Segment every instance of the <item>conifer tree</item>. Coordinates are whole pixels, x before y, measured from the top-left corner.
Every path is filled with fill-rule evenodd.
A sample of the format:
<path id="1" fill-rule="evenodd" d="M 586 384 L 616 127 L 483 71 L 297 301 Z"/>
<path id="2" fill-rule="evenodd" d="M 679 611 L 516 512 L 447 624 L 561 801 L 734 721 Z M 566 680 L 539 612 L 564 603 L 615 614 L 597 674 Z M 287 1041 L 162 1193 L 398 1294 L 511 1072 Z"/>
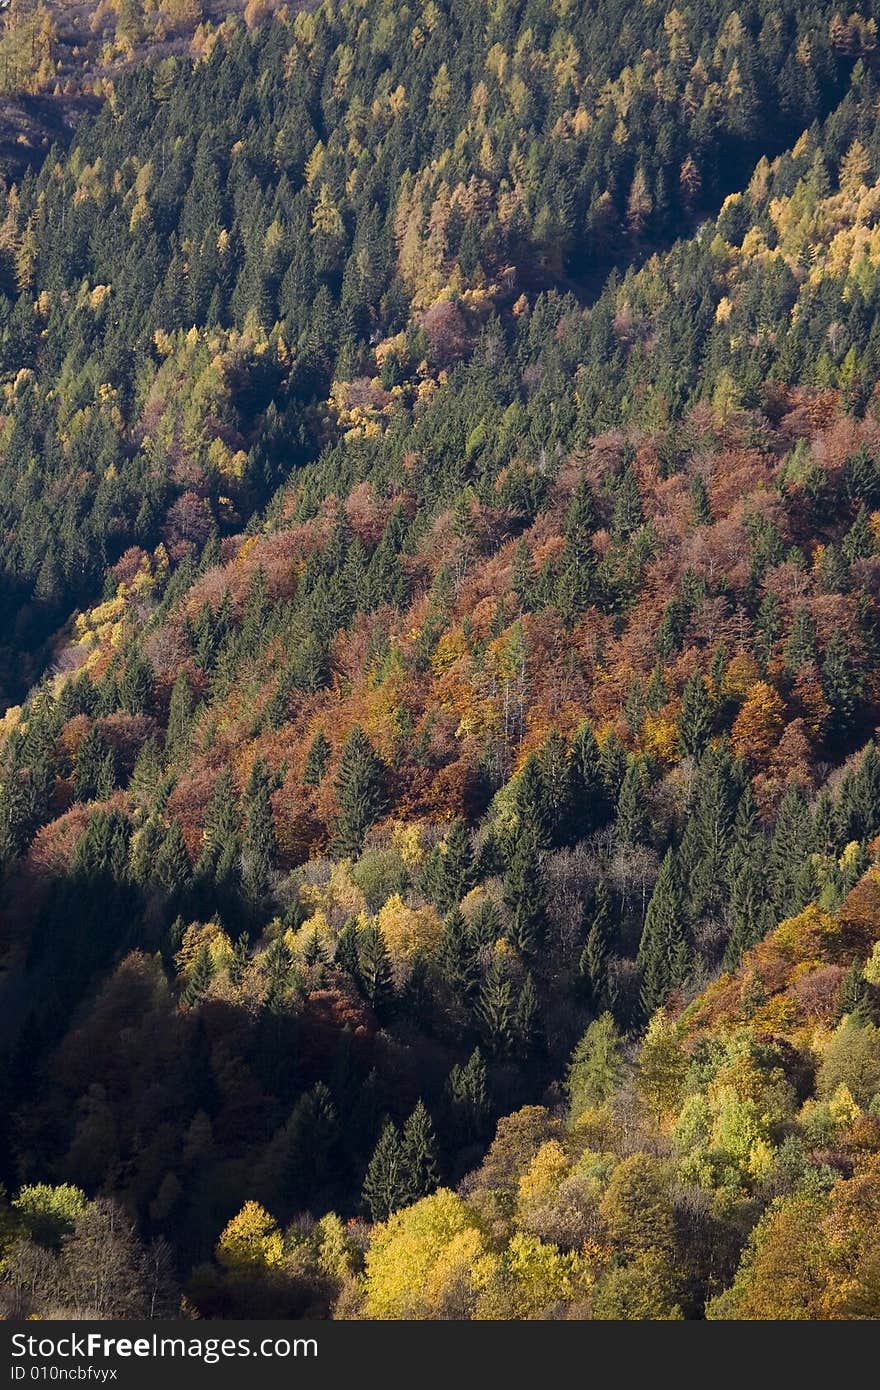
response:
<path id="1" fill-rule="evenodd" d="M 580 726 L 572 742 L 570 768 L 571 778 L 572 826 L 570 838 L 573 842 L 586 837 L 606 822 L 609 812 L 609 792 L 604 774 L 599 747 L 592 729 L 587 722 Z"/>
<path id="2" fill-rule="evenodd" d="M 349 735 L 343 749 L 336 780 L 336 791 L 339 810 L 332 850 L 336 857 L 354 857 L 361 852 L 367 830 L 382 814 L 386 806 L 385 773 L 384 764 L 359 726 L 355 726 Z"/>
<path id="3" fill-rule="evenodd" d="M 213 968 L 210 955 L 207 946 L 203 946 L 197 954 L 190 969 L 185 986 L 181 995 L 182 1002 L 189 1008 L 195 1007 L 201 1000 L 209 988 L 213 975 Z"/>
<path id="4" fill-rule="evenodd" d="M 453 1125 L 463 1142 L 473 1142 L 479 1139 L 484 1132 L 489 1110 L 488 1075 L 485 1063 L 479 1048 L 475 1048 L 464 1067 L 457 1064 L 450 1070 L 446 1091 L 451 1110 Z"/>
<path id="5" fill-rule="evenodd" d="M 784 649 L 786 668 L 793 676 L 803 667 L 817 660 L 817 647 L 814 624 L 808 608 L 801 606 L 795 612 L 789 636 Z"/>
<path id="6" fill-rule="evenodd" d="M 172 688 L 165 739 L 165 753 L 170 758 L 176 758 L 185 750 L 189 738 L 193 714 L 193 698 L 188 676 L 184 670 L 176 679 Z"/>
<path id="7" fill-rule="evenodd" d="M 580 959 L 580 974 L 586 983 L 593 1006 L 598 1009 L 612 1003 L 609 970 L 612 930 L 611 903 L 605 882 L 600 881 L 595 890 L 592 915 L 589 922 L 586 941 Z"/>
<path id="8" fill-rule="evenodd" d="M 621 786 L 617 804 L 617 834 L 622 844 L 644 843 L 649 838 L 649 813 L 648 802 L 649 780 L 646 766 L 643 758 L 634 755 L 629 761 Z"/>
<path id="9" fill-rule="evenodd" d="M 259 903 L 269 892 L 277 849 L 274 830 L 270 795 L 271 787 L 268 773 L 259 759 L 253 767 L 244 799 L 244 823 L 242 846 L 243 883 L 252 902 Z"/>
<path id="10" fill-rule="evenodd" d="M 158 883 L 169 897 L 174 897 L 186 887 L 191 877 L 191 865 L 179 821 L 175 820 L 171 821 L 156 857 L 155 868 L 155 876 Z"/>
<path id="11" fill-rule="evenodd" d="M 480 994 L 477 1013 L 485 1034 L 489 1050 L 501 1056 L 508 1055 L 512 1047 L 514 1036 L 514 1002 L 511 984 L 503 961 L 496 956 L 492 961 L 484 979 Z"/>
<path id="12" fill-rule="evenodd" d="M 684 689 L 678 727 L 679 741 L 683 754 L 698 760 L 706 749 L 711 735 L 713 718 L 712 711 L 704 680 L 700 673 L 694 673 L 686 683 Z"/>
<path id="13" fill-rule="evenodd" d="M 430 1115 L 420 1099 L 415 1108 L 404 1124 L 402 1138 L 402 1158 L 405 1186 L 405 1202 L 411 1203 L 435 1190 L 439 1182 L 439 1168 L 437 1142 Z"/>
<path id="14" fill-rule="evenodd" d="M 664 858 L 648 907 L 637 956 L 637 964 L 641 973 L 641 1000 L 644 1014 L 648 1017 L 663 1003 L 671 990 L 682 984 L 690 969 L 690 951 L 685 930 L 683 897 L 679 875 L 674 856 L 670 849 Z"/>
<path id="15" fill-rule="evenodd" d="M 316 787 L 321 783 L 327 771 L 331 755 L 331 748 L 323 730 L 319 730 L 309 747 L 304 766 L 302 777 L 303 784 L 307 786 Z"/>
<path id="16" fill-rule="evenodd" d="M 409 1184 L 404 1149 L 398 1129 L 389 1118 L 385 1124 L 366 1171 L 362 1192 L 362 1200 L 373 1221 L 384 1221 L 395 1211 L 406 1203 Z"/>
<path id="17" fill-rule="evenodd" d="M 514 1047 L 520 1059 L 527 1060 L 532 1056 L 538 1046 L 540 1033 L 540 1004 L 532 975 L 528 972 L 517 997 L 513 1018 L 513 1029 Z"/>
<path id="18" fill-rule="evenodd" d="M 109 796 L 116 784 L 115 758 L 112 749 L 106 742 L 97 723 L 93 723 L 81 741 L 77 752 L 74 768 L 74 796 L 77 801 L 102 800 Z"/>
<path id="19" fill-rule="evenodd" d="M 369 923 L 359 932 L 358 951 L 358 979 L 365 997 L 371 1005 L 380 1021 L 386 1017 L 393 1001 L 393 989 L 391 963 L 381 931 L 375 923 Z"/>
<path id="20" fill-rule="evenodd" d="M 152 675 L 151 667 L 137 646 L 133 646 L 129 651 L 118 689 L 118 699 L 123 710 L 133 714 L 141 714 L 147 711 L 151 697 Z"/>

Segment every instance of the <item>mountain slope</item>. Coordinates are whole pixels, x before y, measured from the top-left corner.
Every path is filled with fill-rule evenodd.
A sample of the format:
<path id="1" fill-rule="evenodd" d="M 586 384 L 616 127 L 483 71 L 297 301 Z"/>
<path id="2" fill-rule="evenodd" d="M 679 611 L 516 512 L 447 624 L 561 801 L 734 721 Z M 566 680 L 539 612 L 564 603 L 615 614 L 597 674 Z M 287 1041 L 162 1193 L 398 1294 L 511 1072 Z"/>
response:
<path id="1" fill-rule="evenodd" d="M 247 29 L 230 21 L 195 53 L 117 77 L 99 115 L 4 198 L 0 337 L 5 686 L 0 805 L 6 1127 L 5 1289 L 14 1309 L 82 1308 L 70 1250 L 120 1201 L 133 1218 L 123 1316 L 142 1309 L 148 1277 L 204 1314 L 529 1317 L 876 1316 L 876 1282 L 859 1213 L 876 1201 L 877 983 L 874 860 L 879 825 L 880 445 L 876 388 L 877 142 L 873 10 L 651 12 L 500 6 L 487 17 L 431 2 L 418 15 L 389 6 L 325 8 Z M 772 1251 L 818 1223 L 829 1233 L 807 1285 L 777 1294 Z M 35 1243 L 50 1274 L 35 1296 L 26 1292 Z M 840 1221 L 860 1274 L 841 1287 Z M 403 1251 L 422 1272 L 400 1288 Z"/>

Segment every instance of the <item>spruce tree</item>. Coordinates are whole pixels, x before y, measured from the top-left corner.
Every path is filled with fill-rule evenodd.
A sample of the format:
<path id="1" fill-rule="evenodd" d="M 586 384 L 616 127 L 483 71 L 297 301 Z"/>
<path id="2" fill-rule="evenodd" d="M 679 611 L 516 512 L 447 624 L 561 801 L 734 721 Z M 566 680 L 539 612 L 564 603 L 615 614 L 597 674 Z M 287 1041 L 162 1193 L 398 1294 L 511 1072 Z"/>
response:
<path id="1" fill-rule="evenodd" d="M 191 867 L 189 857 L 179 822 L 175 819 L 170 823 L 156 857 L 155 866 L 155 876 L 158 883 L 169 897 L 173 897 L 182 892 L 191 879 Z"/>
<path id="2" fill-rule="evenodd" d="M 185 751 L 189 739 L 194 707 L 191 687 L 186 672 L 181 672 L 176 679 L 172 688 L 165 739 L 165 752 L 167 757 L 175 758 Z"/>
<path id="3" fill-rule="evenodd" d="M 329 765 L 331 754 L 330 745 L 322 730 L 319 730 L 312 742 L 307 753 L 302 776 L 303 786 L 317 787 L 323 780 Z"/>
<path id="4" fill-rule="evenodd" d="M 609 964 L 612 936 L 612 922 L 610 897 L 605 882 L 599 881 L 594 894 L 593 909 L 588 928 L 586 941 L 580 959 L 580 975 L 586 984 L 593 1007 L 597 1010 L 611 1003 Z"/>
<path id="5" fill-rule="evenodd" d="M 138 647 L 134 645 L 129 651 L 118 689 L 119 703 L 124 711 L 134 714 L 142 714 L 147 712 L 152 694 L 152 670 L 148 662 Z"/>
<path id="6" fill-rule="evenodd" d="M 518 994 L 513 1016 L 513 1048 L 521 1060 L 526 1061 L 533 1055 L 539 1045 L 541 1029 L 541 1017 L 539 1000 L 531 973 L 527 973 L 525 980 Z"/>
<path id="7" fill-rule="evenodd" d="M 349 735 L 343 749 L 336 780 L 337 803 L 339 808 L 334 839 L 331 848 L 336 858 L 355 857 L 361 852 L 367 830 L 382 814 L 386 805 L 385 779 L 386 775 L 384 764 L 359 726 L 355 726 Z"/>
<path id="8" fill-rule="evenodd" d="M 772 902 L 779 918 L 792 916 L 805 905 L 798 892 L 800 871 L 811 848 L 811 826 L 805 795 L 797 783 L 790 786 L 780 804 L 766 862 L 766 874 Z"/>
<path id="9" fill-rule="evenodd" d="M 684 689 L 678 727 L 679 741 L 683 754 L 698 760 L 706 749 L 712 732 L 713 715 L 704 680 L 700 673 L 696 673 L 687 680 Z"/>
<path id="10" fill-rule="evenodd" d="M 405 1187 L 405 1203 L 411 1203 L 435 1190 L 439 1182 L 439 1168 L 437 1142 L 430 1115 L 420 1099 L 404 1126 L 402 1138 L 402 1158 Z"/>
<path id="11" fill-rule="evenodd" d="M 385 1124 L 366 1171 L 362 1192 L 362 1201 L 374 1222 L 387 1220 L 390 1215 L 407 1202 L 408 1176 L 403 1146 L 397 1126 L 389 1119 Z"/>
<path id="12" fill-rule="evenodd" d="M 649 836 L 649 809 L 648 805 L 649 779 L 644 759 L 634 755 L 629 761 L 621 786 L 617 804 L 617 817 L 616 826 L 618 839 L 623 844 L 645 843 Z"/>
<path id="13" fill-rule="evenodd" d="M 181 995 L 182 1002 L 188 1007 L 195 1007 L 201 1000 L 209 988 L 213 975 L 213 966 L 207 946 L 202 946 L 194 960 L 187 977 L 186 983 Z"/>
<path id="14" fill-rule="evenodd" d="M 546 932 L 546 895 L 541 852 L 533 829 L 528 828 L 517 835 L 509 854 L 503 880 L 504 901 L 508 911 L 507 938 L 524 956 L 530 956 L 537 950 Z"/>
<path id="15" fill-rule="evenodd" d="M 244 797 L 244 826 L 242 840 L 243 883 L 252 903 L 257 904 L 265 898 L 271 886 L 274 864 L 277 852 L 270 796 L 271 786 L 268 773 L 259 759 L 254 765 Z"/>
<path id="16" fill-rule="evenodd" d="M 479 1048 L 475 1048 L 466 1064 L 454 1066 L 449 1073 L 446 1090 L 454 1130 L 462 1142 L 475 1142 L 483 1135 L 489 1111 L 488 1075 L 485 1063 Z"/>
<path id="17" fill-rule="evenodd" d="M 791 675 L 796 675 L 801 668 L 817 661 L 817 647 L 814 623 L 808 608 L 801 606 L 795 612 L 788 639 L 784 649 L 786 668 Z"/>
<path id="18" fill-rule="evenodd" d="M 390 958 L 381 932 L 375 923 L 369 923 L 359 932 L 358 951 L 358 978 L 363 994 L 374 1010 L 381 1021 L 388 1015 L 394 996 Z"/>
<path id="19" fill-rule="evenodd" d="M 570 766 L 572 813 L 571 842 L 583 839 L 606 822 L 610 808 L 609 796 L 603 772 L 599 747 L 591 726 L 583 722 L 572 740 Z"/>
<path id="20" fill-rule="evenodd" d="M 511 984 L 503 961 L 497 955 L 492 961 L 482 984 L 477 1011 L 490 1051 L 498 1055 L 505 1056 L 511 1051 L 514 1035 L 514 1002 Z"/>
<path id="21" fill-rule="evenodd" d="M 678 870 L 672 850 L 664 858 L 648 907 L 637 956 L 637 964 L 641 973 L 641 1002 L 645 1016 L 649 1017 L 665 1000 L 671 990 L 682 984 L 690 968 L 690 953 L 685 929 L 683 896 Z"/>

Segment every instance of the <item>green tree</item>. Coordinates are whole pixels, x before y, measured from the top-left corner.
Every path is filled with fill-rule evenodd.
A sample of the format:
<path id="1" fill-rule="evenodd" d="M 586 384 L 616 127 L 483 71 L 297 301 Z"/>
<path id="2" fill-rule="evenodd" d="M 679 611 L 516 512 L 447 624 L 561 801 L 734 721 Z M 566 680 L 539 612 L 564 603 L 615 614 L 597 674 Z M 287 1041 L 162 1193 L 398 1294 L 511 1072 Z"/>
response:
<path id="1" fill-rule="evenodd" d="M 339 809 L 332 849 L 336 857 L 354 857 L 362 850 L 366 832 L 382 814 L 387 804 L 386 785 L 386 771 L 383 763 L 361 728 L 356 725 L 349 735 L 343 748 L 336 780 L 336 795 Z"/>

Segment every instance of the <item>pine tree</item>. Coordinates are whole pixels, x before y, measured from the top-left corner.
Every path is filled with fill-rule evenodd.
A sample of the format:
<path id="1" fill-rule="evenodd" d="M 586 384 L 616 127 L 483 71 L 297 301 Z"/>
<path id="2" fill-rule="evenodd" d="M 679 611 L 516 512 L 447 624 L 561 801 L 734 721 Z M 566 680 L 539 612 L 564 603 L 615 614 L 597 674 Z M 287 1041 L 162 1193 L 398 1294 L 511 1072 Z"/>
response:
<path id="1" fill-rule="evenodd" d="M 690 953 L 685 929 L 683 897 L 679 875 L 673 852 L 669 850 L 664 858 L 648 907 L 637 956 L 637 963 L 642 977 L 641 1000 L 644 1013 L 648 1017 L 663 1003 L 671 990 L 682 984 L 690 969 Z"/>
<path id="2" fill-rule="evenodd" d="M 191 865 L 180 825 L 177 820 L 173 820 L 169 826 L 157 855 L 155 866 L 155 876 L 157 881 L 169 897 L 173 897 L 184 890 L 191 878 Z"/>
<path id="3" fill-rule="evenodd" d="M 480 1050 L 476 1048 L 464 1066 L 456 1065 L 451 1069 L 447 1082 L 446 1092 L 451 1111 L 454 1128 L 463 1142 L 475 1142 L 483 1135 L 489 1112 L 488 1076 L 486 1066 Z"/>
<path id="4" fill-rule="evenodd" d="M 118 688 L 118 697 L 122 709 L 133 714 L 142 714 L 147 712 L 152 694 L 152 669 L 138 647 L 134 646 L 129 651 L 122 676 Z"/>
<path id="5" fill-rule="evenodd" d="M 684 689 L 678 727 L 679 741 L 683 754 L 698 760 L 706 749 L 712 732 L 713 715 L 704 680 L 700 673 L 694 673 L 686 683 Z"/>
<path id="6" fill-rule="evenodd" d="M 329 765 L 332 750 L 323 730 L 319 730 L 312 742 L 307 753 L 302 776 L 303 786 L 317 787 L 323 780 Z"/>
<path id="7" fill-rule="evenodd" d="M 366 1171 L 362 1192 L 362 1201 L 374 1222 L 387 1220 L 390 1215 L 407 1202 L 408 1176 L 403 1146 L 398 1129 L 391 1120 L 387 1120 L 375 1148 Z"/>
<path id="8" fill-rule="evenodd" d="M 262 762 L 257 759 L 252 770 L 244 800 L 244 827 L 242 841 L 243 882 L 250 899 L 255 904 L 263 900 L 269 892 L 277 850 L 270 797 L 271 786 L 268 774 Z"/>
<path id="9" fill-rule="evenodd" d="M 387 1016 L 393 1001 L 393 989 L 391 963 L 381 931 L 375 923 L 369 923 L 359 932 L 358 953 L 358 978 L 364 995 L 380 1020 Z"/>
<path id="10" fill-rule="evenodd" d="M 801 606 L 795 612 L 789 636 L 784 649 L 786 668 L 791 675 L 795 675 L 801 668 L 816 661 L 818 653 L 814 626 L 811 614 L 805 606 Z"/>
<path id="11" fill-rule="evenodd" d="M 193 701 L 192 692 L 186 672 L 181 672 L 176 679 L 172 688 L 165 739 L 165 751 L 167 758 L 176 758 L 185 751 L 189 739 L 193 715 Z"/>
<path id="12" fill-rule="evenodd" d="M 332 851 L 336 857 L 355 857 L 361 852 L 367 830 L 382 814 L 386 806 L 385 767 L 361 728 L 356 725 L 349 734 L 343 749 L 336 780 L 336 792 L 339 811 Z"/>
<path id="13" fill-rule="evenodd" d="M 185 986 L 181 995 L 182 1002 L 189 1008 L 195 1007 L 199 1003 L 206 993 L 213 977 L 213 966 L 207 946 L 203 946 L 199 951 L 190 969 Z"/>
<path id="14" fill-rule="evenodd" d="M 617 804 L 617 835 L 622 844 L 645 843 L 649 837 L 649 808 L 648 803 L 649 779 L 644 759 L 634 755 L 629 761 L 621 786 Z"/>
<path id="15" fill-rule="evenodd" d="M 404 1126 L 402 1140 L 402 1160 L 405 1188 L 405 1203 L 411 1203 L 435 1190 L 439 1183 L 439 1168 L 437 1142 L 430 1116 L 420 1099 Z"/>
<path id="16" fill-rule="evenodd" d="M 528 972 L 518 995 L 513 1017 L 513 1043 L 516 1053 L 522 1060 L 526 1060 L 532 1056 L 538 1046 L 541 1020 L 539 1000 L 532 975 Z"/>
<path id="17" fill-rule="evenodd" d="M 592 729 L 587 722 L 579 727 L 572 743 L 570 767 L 571 772 L 572 826 L 570 839 L 574 841 L 584 838 L 606 822 L 610 809 L 608 791 L 603 773 L 601 757 L 598 744 Z"/>
<path id="18" fill-rule="evenodd" d="M 612 935 L 611 901 L 605 883 L 600 881 L 595 890 L 592 916 L 589 923 L 586 941 L 580 960 L 580 975 L 586 982 L 592 1004 L 597 1010 L 612 1003 L 611 978 L 609 972 L 609 963 Z"/>
<path id="19" fill-rule="evenodd" d="M 486 1036 L 487 1045 L 493 1053 L 503 1056 L 508 1055 L 512 1047 L 514 1035 L 514 1004 L 511 984 L 503 961 L 496 956 L 492 961 L 484 979 L 480 994 L 477 1012 Z"/>

